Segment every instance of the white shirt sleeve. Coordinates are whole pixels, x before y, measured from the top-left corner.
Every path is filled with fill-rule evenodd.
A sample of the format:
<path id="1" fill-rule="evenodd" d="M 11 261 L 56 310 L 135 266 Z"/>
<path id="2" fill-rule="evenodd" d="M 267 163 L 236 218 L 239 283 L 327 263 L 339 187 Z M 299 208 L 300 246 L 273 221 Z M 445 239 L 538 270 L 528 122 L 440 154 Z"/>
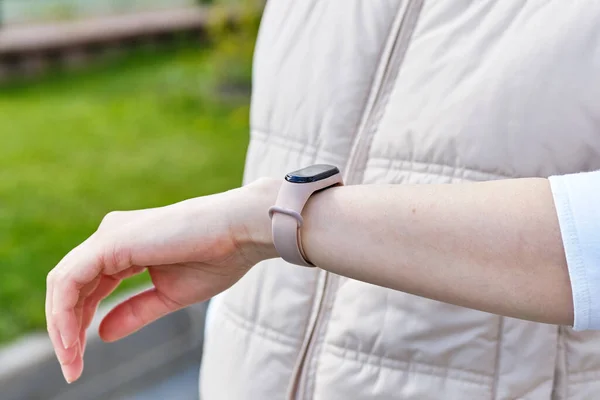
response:
<path id="1" fill-rule="evenodd" d="M 566 257 L 573 295 L 574 311 L 574 330 L 600 330 L 600 171 L 589 172 L 550 177 L 549 179 L 557 213 Z"/>

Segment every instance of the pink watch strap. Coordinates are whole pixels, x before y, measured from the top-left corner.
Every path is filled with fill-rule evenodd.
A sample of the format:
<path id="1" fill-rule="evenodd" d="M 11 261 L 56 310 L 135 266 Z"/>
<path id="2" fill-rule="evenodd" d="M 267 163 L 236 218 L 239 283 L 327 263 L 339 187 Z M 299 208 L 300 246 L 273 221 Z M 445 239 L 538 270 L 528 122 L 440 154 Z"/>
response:
<path id="1" fill-rule="evenodd" d="M 301 213 L 307 201 L 314 192 L 320 190 L 333 186 L 342 184 L 342 175 L 338 173 L 320 181 L 307 183 L 295 183 L 284 181 L 280 189 L 275 205 L 269 209 L 269 214 L 272 220 L 272 234 L 275 247 L 281 257 L 286 261 L 293 264 L 309 267 L 315 267 L 312 263 L 308 261 L 302 248 L 300 237 L 300 228 L 302 224 L 302 220 Z"/>

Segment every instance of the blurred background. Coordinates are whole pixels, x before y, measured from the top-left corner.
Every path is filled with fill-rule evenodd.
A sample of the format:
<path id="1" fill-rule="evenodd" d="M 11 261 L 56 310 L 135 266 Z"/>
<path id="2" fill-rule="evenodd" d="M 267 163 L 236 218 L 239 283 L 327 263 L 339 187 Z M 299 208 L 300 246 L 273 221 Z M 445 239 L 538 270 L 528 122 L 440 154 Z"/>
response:
<path id="1" fill-rule="evenodd" d="M 198 305 L 159 322 L 120 343 L 106 345 L 92 338 L 86 359 L 86 370 L 80 383 L 65 385 L 45 334 L 44 300 L 46 275 L 67 252 L 95 231 L 103 216 L 109 211 L 155 207 L 240 186 L 247 142 L 252 53 L 264 2 L 255 0 L 0 0 L 0 399 L 198 399 L 198 369 L 200 360 L 205 305 Z M 150 284 L 145 275 L 125 282 L 109 302 Z"/>

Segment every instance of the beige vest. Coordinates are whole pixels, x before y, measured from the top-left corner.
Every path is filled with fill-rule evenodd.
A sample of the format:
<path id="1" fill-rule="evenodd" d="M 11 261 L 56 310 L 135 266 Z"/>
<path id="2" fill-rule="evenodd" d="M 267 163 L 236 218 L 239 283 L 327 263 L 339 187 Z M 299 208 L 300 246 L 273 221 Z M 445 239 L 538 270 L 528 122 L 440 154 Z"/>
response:
<path id="1" fill-rule="evenodd" d="M 522 0 L 270 0 L 265 11 L 256 51 L 250 142 L 247 159 L 246 182 L 262 176 L 281 177 L 290 170 L 318 162 L 339 165 L 348 184 L 395 183 L 453 183 L 556 174 L 600 168 L 600 1 Z M 576 333 L 570 329 L 506 318 L 445 304 L 329 274 L 321 270 L 298 267 L 274 260 L 260 264 L 216 302 L 206 340 L 201 382 L 202 400 L 283 399 L 290 393 L 298 399 L 600 399 L 600 333 Z"/>

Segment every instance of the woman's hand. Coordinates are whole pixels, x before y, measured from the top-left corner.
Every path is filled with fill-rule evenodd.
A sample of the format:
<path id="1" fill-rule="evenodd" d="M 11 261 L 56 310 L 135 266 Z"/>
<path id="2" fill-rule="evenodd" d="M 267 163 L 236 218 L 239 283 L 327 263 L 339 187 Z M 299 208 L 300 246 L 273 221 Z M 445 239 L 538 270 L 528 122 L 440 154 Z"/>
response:
<path id="1" fill-rule="evenodd" d="M 115 289 L 122 280 L 147 270 L 155 287 L 131 298 L 114 308 L 104 319 L 100 327 L 100 336 L 107 341 L 115 341 L 132 333 L 162 316 L 197 302 L 204 301 L 232 286 L 254 265 L 264 259 L 277 257 L 272 242 L 267 209 L 274 204 L 280 182 L 272 180 L 262 180 L 241 188 L 215 195 L 193 199 L 162 208 L 125 212 L 115 212 L 107 215 L 96 232 L 78 247 L 73 250 L 48 274 L 46 304 L 47 328 L 66 380 L 73 383 L 82 373 L 86 331 L 90 324 L 99 303 Z"/>

